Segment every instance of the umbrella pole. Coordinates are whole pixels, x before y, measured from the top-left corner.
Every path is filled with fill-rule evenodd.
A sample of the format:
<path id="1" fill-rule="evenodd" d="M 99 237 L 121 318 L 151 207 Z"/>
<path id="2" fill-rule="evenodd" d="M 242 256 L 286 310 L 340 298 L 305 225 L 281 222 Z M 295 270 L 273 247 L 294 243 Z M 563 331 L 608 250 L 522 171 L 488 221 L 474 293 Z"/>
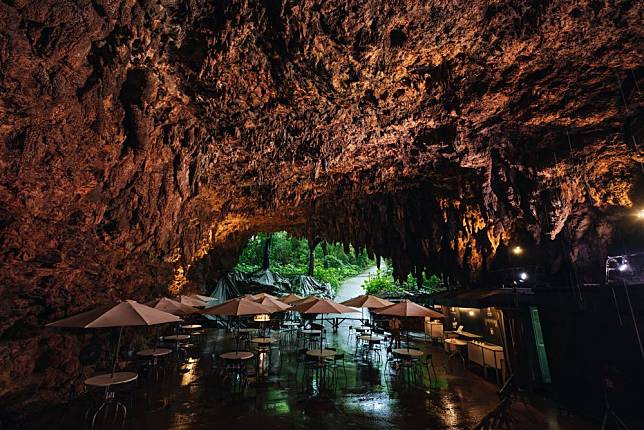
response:
<path id="1" fill-rule="evenodd" d="M 240 333 L 240 316 L 237 316 L 237 336 L 235 336 L 235 347 L 236 345 L 235 353 L 238 353 L 239 349 Z"/>
<path id="2" fill-rule="evenodd" d="M 115 373 L 120 349 L 121 339 L 122 335 L 123 327 L 119 327 L 119 333 L 118 337 L 116 350 L 113 362 L 112 371 L 111 377 L 113 378 Z"/>
<path id="3" fill-rule="evenodd" d="M 324 314 L 321 314 L 321 324 L 320 343 L 320 351 L 324 350 L 323 349 L 323 345 L 324 329 Z"/>

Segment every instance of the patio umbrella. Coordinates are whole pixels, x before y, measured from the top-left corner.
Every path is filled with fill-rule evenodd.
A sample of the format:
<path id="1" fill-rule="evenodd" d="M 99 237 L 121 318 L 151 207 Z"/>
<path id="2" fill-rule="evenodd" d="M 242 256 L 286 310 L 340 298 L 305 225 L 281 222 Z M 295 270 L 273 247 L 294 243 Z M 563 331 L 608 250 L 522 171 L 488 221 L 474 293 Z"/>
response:
<path id="1" fill-rule="evenodd" d="M 257 301 L 258 301 L 267 297 L 273 299 L 277 300 L 278 299 L 276 296 L 266 293 L 257 293 L 259 294 L 252 295 L 252 300 Z"/>
<path id="2" fill-rule="evenodd" d="M 321 298 L 311 295 L 308 296 L 297 300 L 290 301 L 290 303 L 289 303 L 292 307 L 287 311 L 293 311 L 293 307 L 302 304 L 318 300 Z"/>
<path id="3" fill-rule="evenodd" d="M 245 297 L 239 297 L 227 301 L 218 305 L 211 307 L 200 312 L 201 314 L 206 315 L 231 316 L 237 317 L 238 322 L 241 316 L 245 316 L 263 314 L 269 314 L 273 312 L 271 308 L 255 302 Z M 240 344 L 236 341 L 236 353 Z"/>
<path id="4" fill-rule="evenodd" d="M 155 309 L 163 311 L 181 317 L 193 314 L 199 311 L 193 307 L 168 298 L 164 297 L 157 299 L 145 303 L 145 305 L 152 307 Z"/>
<path id="5" fill-rule="evenodd" d="M 301 304 L 307 303 L 319 300 L 321 300 L 320 298 L 312 295 L 305 297 L 298 300 L 292 301 L 290 304 L 293 306 L 297 306 Z"/>
<path id="6" fill-rule="evenodd" d="M 291 308 L 291 305 L 284 303 L 273 297 L 269 295 L 267 295 L 262 298 L 255 300 L 254 301 L 265 306 L 269 308 L 274 312 L 279 312 L 287 310 Z"/>
<path id="7" fill-rule="evenodd" d="M 406 318 L 411 317 L 423 317 L 444 318 L 443 314 L 428 308 L 422 306 L 408 300 L 403 300 L 390 306 L 374 310 L 374 312 L 380 315 L 404 317 Z M 409 330 L 407 330 L 407 348 L 409 351 Z"/>
<path id="8" fill-rule="evenodd" d="M 207 303 L 214 300 L 214 298 L 213 297 L 197 294 L 191 294 L 189 296 L 197 299 L 206 303 Z"/>
<path id="9" fill-rule="evenodd" d="M 308 314 L 321 314 L 322 326 L 323 326 L 325 314 L 334 314 L 351 313 L 355 311 L 354 309 L 328 299 L 315 298 L 315 300 L 309 300 L 291 308 L 290 310 Z M 322 340 L 322 336 L 320 336 L 320 350 L 323 350 Z"/>
<path id="10" fill-rule="evenodd" d="M 296 301 L 301 300 L 303 297 L 300 296 L 292 293 L 285 296 L 279 298 L 278 300 L 282 301 L 282 302 L 287 304 L 291 304 Z"/>
<path id="11" fill-rule="evenodd" d="M 364 319 L 364 309 L 376 309 L 385 307 L 393 305 L 394 303 L 376 296 L 370 295 L 361 295 L 345 301 L 340 303 L 346 306 L 361 308 L 362 316 L 363 321 Z"/>
<path id="12" fill-rule="evenodd" d="M 183 295 L 178 298 L 181 303 L 190 306 L 201 308 L 205 307 L 207 304 L 207 302 L 193 296 L 183 296 Z"/>
<path id="13" fill-rule="evenodd" d="M 112 375 L 114 375 L 119 352 L 123 328 L 131 326 L 149 326 L 168 323 L 172 323 L 182 321 L 179 317 L 163 311 L 144 305 L 132 300 L 127 300 L 114 305 L 108 305 L 70 317 L 47 324 L 48 327 L 98 328 L 104 328 L 119 327 L 119 332 L 112 370 Z"/>

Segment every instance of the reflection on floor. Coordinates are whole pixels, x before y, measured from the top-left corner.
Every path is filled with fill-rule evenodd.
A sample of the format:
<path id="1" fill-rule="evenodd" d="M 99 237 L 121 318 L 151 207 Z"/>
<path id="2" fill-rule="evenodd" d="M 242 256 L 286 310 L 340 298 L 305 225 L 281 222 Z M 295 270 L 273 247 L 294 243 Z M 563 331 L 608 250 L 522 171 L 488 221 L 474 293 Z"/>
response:
<path id="1" fill-rule="evenodd" d="M 387 365 L 384 350 L 379 361 L 376 355 L 369 359 L 357 349 L 345 326 L 336 334 L 328 333 L 328 345 L 345 352 L 346 376 L 343 368 L 338 368 L 336 381 L 327 379 L 327 387 L 320 387 L 322 380 L 312 370 L 310 378 L 304 378 L 304 371 L 297 359 L 298 346 L 286 343 L 274 344 L 270 360 L 262 354 L 261 365 L 265 371 L 258 371 L 256 358 L 248 362 L 247 386 L 242 390 L 220 375 L 220 360 L 211 358 L 235 349 L 222 329 L 210 329 L 201 346 L 195 346 L 186 362 L 179 366 L 175 361 L 166 362 L 166 374 L 158 382 L 147 381 L 144 374 L 134 391 L 120 394 L 128 408 L 127 429 L 259 428 L 264 429 L 465 429 L 474 427 L 498 402 L 497 387 L 493 381 L 487 381 L 455 361 L 450 364 L 440 345 L 417 341 L 416 347 L 432 354 L 437 377 L 430 381 L 425 371 L 421 380 L 408 384 L 401 381 L 394 366 Z M 554 409 L 515 401 L 512 408 L 515 427 L 522 429 L 590 428 L 569 417 L 558 417 Z M 69 430 L 83 427 L 83 414 L 87 404 L 82 399 L 64 407 L 59 407 L 40 417 L 41 421 L 32 423 L 31 428 L 62 428 Z"/>

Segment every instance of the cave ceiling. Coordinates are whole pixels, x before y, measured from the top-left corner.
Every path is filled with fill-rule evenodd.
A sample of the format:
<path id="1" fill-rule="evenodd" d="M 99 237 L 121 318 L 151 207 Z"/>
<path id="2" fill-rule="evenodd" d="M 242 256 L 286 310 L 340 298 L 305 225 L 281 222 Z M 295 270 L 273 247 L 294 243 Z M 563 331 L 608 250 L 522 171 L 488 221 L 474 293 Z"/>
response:
<path id="1" fill-rule="evenodd" d="M 641 2 L 551 1 L 362 1 L 13 1 L 0 2 L 0 201 L 0 236 L 7 295 L 18 295 L 17 309 L 38 307 L 32 318 L 46 318 L 48 311 L 102 298 L 120 298 L 201 284 L 231 267 L 248 237 L 258 231 L 286 230 L 294 234 L 343 242 L 374 255 L 392 258 L 399 277 L 424 270 L 455 274 L 473 282 L 492 267 L 499 249 L 519 242 L 542 249 L 539 254 L 575 263 L 591 277 L 615 240 L 615 224 L 641 205 L 642 154 L 635 146 L 642 141 L 642 6 Z"/>

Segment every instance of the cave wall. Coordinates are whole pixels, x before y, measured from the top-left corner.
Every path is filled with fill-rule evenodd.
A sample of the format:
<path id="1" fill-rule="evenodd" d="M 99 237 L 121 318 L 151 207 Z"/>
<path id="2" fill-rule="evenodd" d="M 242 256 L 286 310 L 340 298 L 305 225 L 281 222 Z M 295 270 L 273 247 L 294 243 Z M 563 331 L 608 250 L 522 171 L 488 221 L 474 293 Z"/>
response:
<path id="1" fill-rule="evenodd" d="M 0 2 L 0 335 L 0 398 L 5 405 L 56 398 L 77 369 L 77 337 L 41 330 L 46 321 L 124 297 L 137 299 L 198 288 L 232 266 L 246 239 L 256 231 L 287 230 L 295 234 L 350 243 L 373 254 L 392 258 L 398 276 L 425 270 L 452 273 L 465 283 L 479 281 L 493 264 L 498 251 L 524 237 L 554 260 L 574 262 L 582 281 L 595 282 L 601 277 L 603 258 L 616 240 L 615 225 L 629 221 L 634 209 L 644 204 L 641 183 L 643 154 L 634 146 L 642 141 L 642 3 L 629 1 L 392 1 L 150 1 L 7 1 Z"/>

